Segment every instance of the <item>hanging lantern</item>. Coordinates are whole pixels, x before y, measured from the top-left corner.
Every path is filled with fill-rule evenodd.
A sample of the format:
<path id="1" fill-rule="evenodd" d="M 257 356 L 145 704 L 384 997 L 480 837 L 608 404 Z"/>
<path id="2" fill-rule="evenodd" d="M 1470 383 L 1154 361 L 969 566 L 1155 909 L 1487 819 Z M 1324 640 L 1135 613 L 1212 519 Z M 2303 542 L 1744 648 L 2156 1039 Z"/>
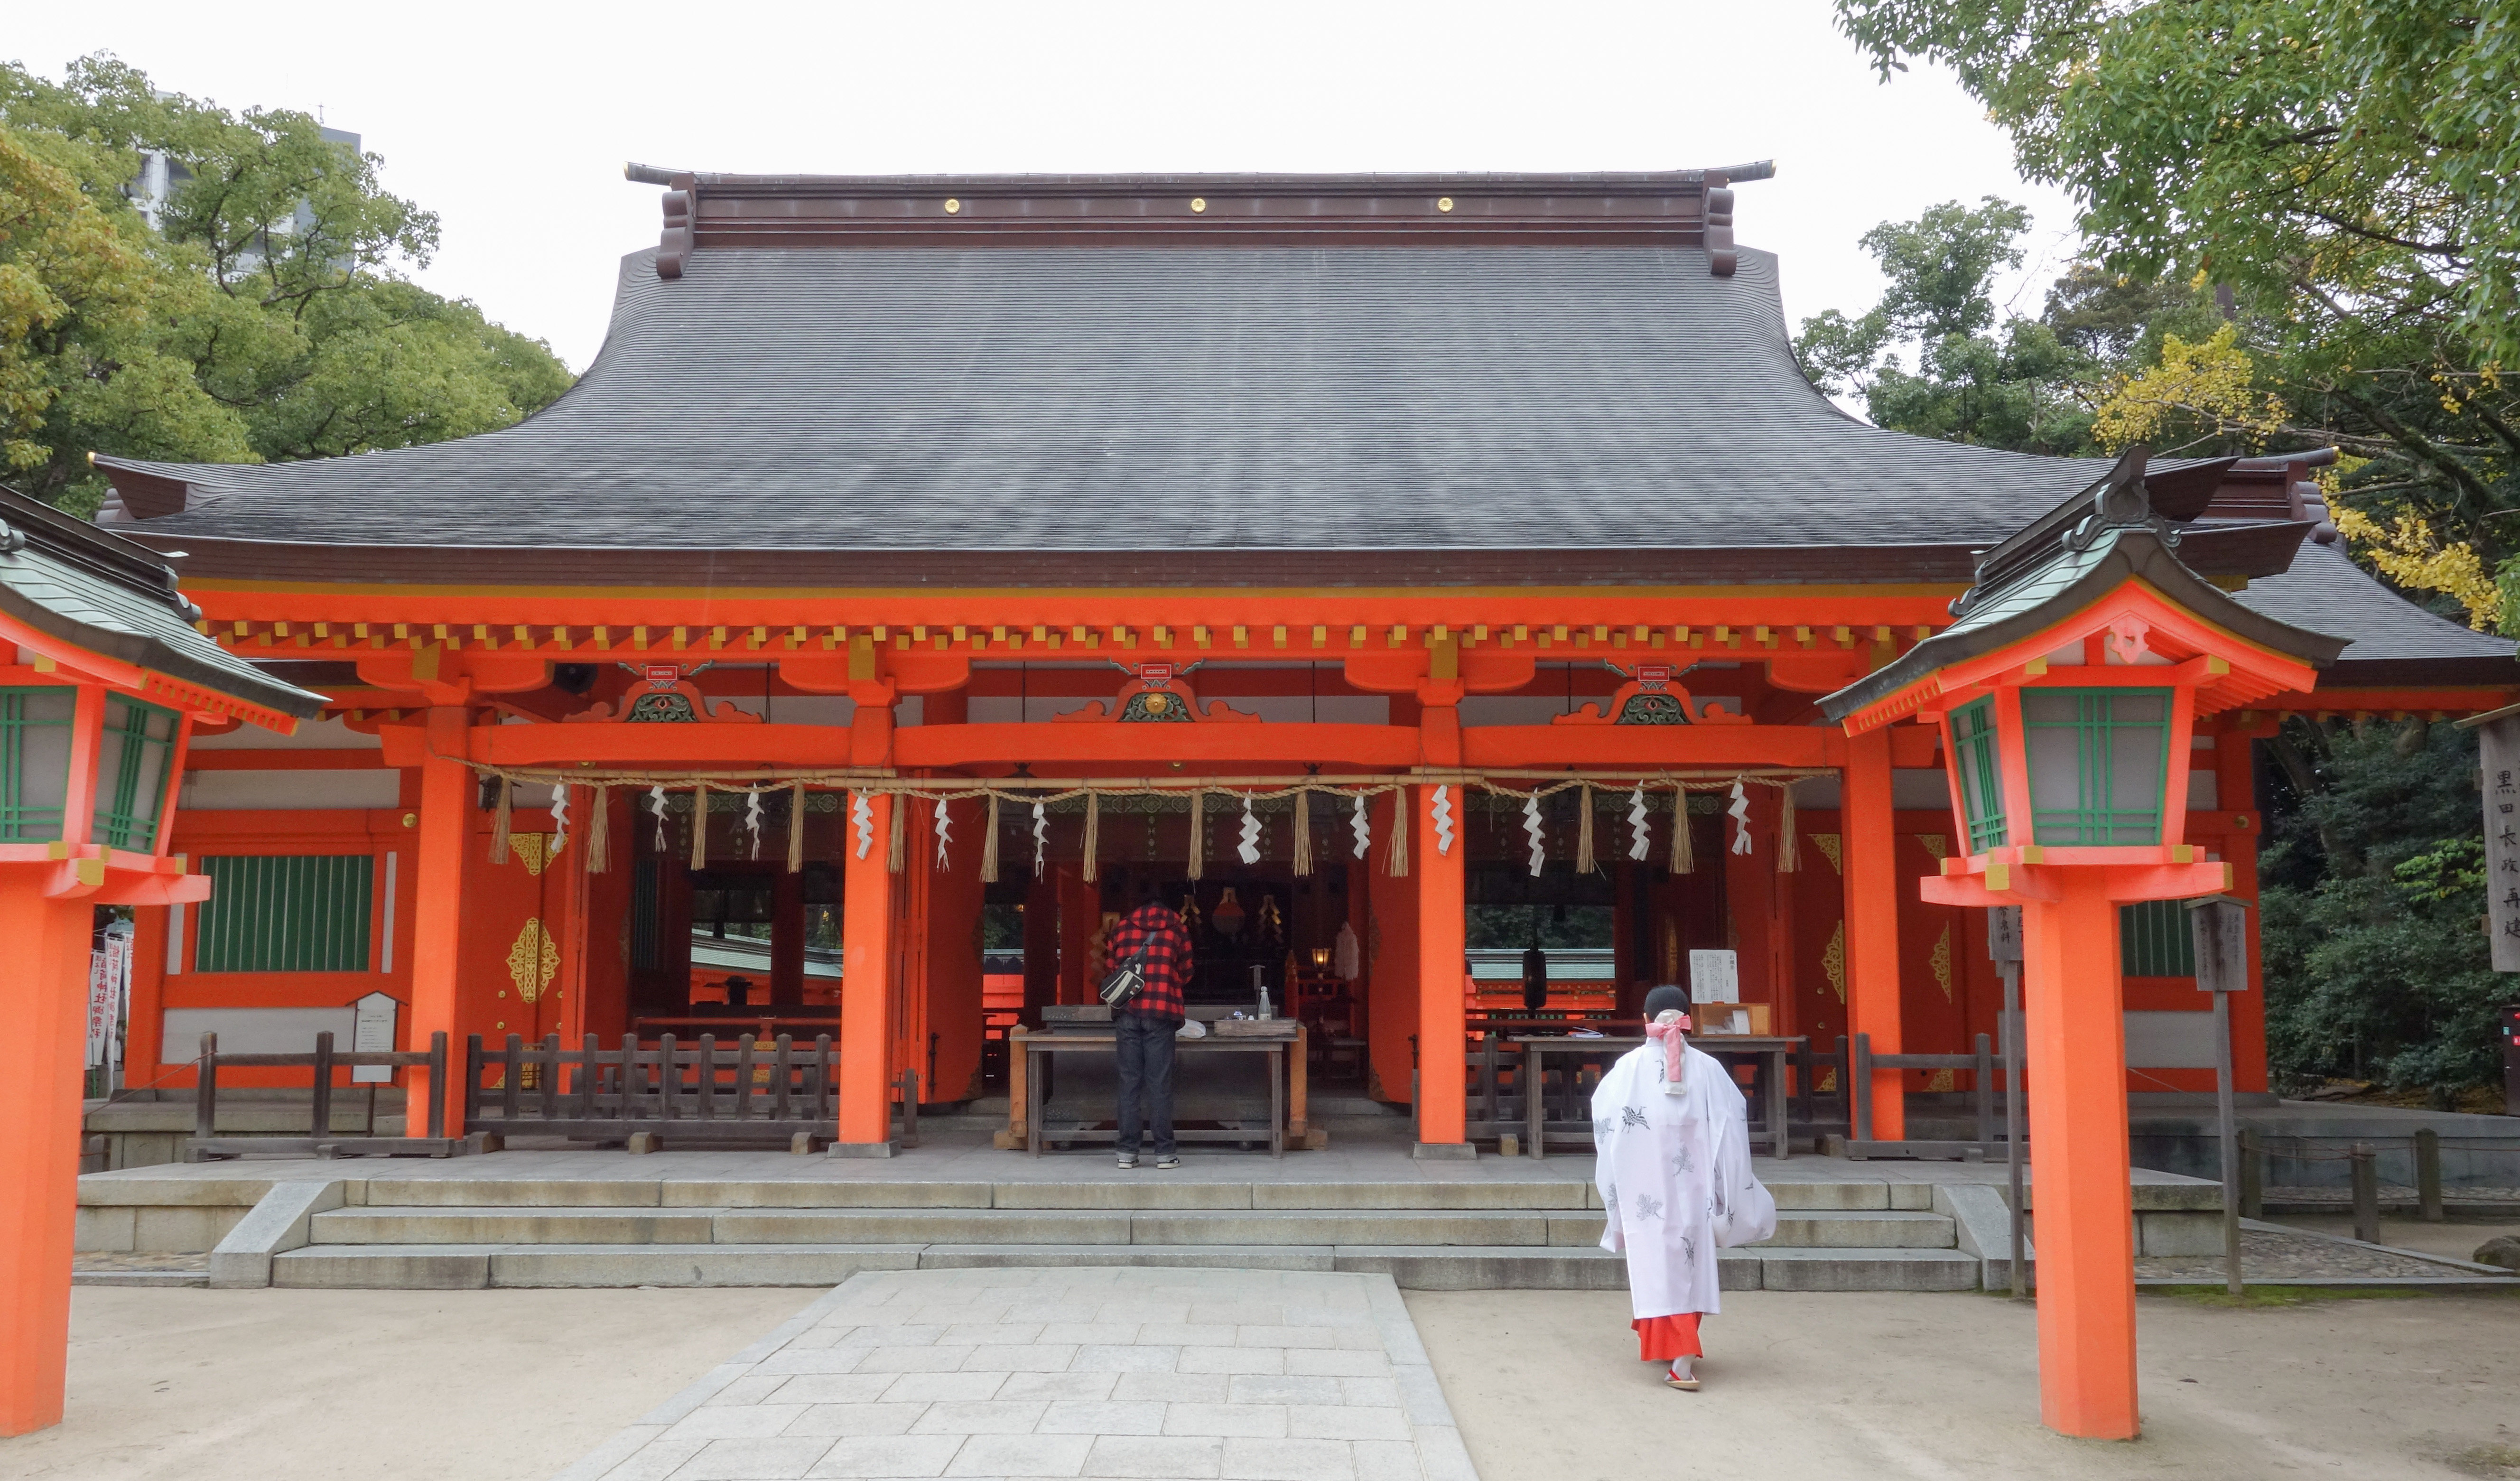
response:
<path id="1" fill-rule="evenodd" d="M 1225 886 L 1221 899 L 1211 914 L 1211 923 L 1219 933 L 1228 937 L 1238 936 L 1246 922 L 1247 913 L 1238 900 L 1235 887 Z"/>

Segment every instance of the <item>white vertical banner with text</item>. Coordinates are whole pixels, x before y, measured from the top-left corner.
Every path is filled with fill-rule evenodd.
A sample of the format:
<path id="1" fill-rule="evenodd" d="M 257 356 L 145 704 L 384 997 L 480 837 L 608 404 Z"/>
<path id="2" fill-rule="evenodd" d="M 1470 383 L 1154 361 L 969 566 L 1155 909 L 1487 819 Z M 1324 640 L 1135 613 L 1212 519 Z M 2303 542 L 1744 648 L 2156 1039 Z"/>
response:
<path id="1" fill-rule="evenodd" d="M 89 989 L 86 1064 L 88 1068 L 110 1067 L 121 1061 L 121 1022 L 127 1010 L 132 961 L 133 927 L 129 921 L 117 921 L 108 926 L 102 947 L 92 952 Z"/>
<path id="2" fill-rule="evenodd" d="M 2520 972 L 2520 715 L 2508 715 L 2476 728 L 2479 740 L 2493 966 L 2496 971 Z"/>

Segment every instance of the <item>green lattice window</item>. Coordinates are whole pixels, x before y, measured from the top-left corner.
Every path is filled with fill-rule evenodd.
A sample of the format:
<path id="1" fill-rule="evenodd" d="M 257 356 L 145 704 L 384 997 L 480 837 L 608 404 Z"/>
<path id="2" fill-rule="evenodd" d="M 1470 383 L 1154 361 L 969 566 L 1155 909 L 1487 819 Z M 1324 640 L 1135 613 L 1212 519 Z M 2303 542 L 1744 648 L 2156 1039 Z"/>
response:
<path id="1" fill-rule="evenodd" d="M 0 689 L 0 842 L 49 842 L 62 837 L 76 692 L 68 687 Z"/>
<path id="2" fill-rule="evenodd" d="M 1975 854 L 2004 844 L 2008 840 L 1994 717 L 1994 699 L 1990 696 L 1954 712 L 1950 720 L 1953 753 L 1958 762 L 1962 801 L 1969 833 L 1968 853 Z"/>
<path id="3" fill-rule="evenodd" d="M 2161 841 L 2172 696 L 2167 689 L 2090 689 L 2031 688 L 2021 692 L 2035 842 L 2042 845 L 2120 846 L 2157 844 Z"/>
<path id="4" fill-rule="evenodd" d="M 2193 939 L 2186 907 L 2179 900 L 2141 902 L 2121 908 L 2122 975 L 2131 976 L 2193 977 L 2195 973 Z"/>
<path id="5" fill-rule="evenodd" d="M 111 847 L 146 852 L 155 850 L 179 720 L 174 711 L 117 696 L 108 697 L 101 745 L 93 840 Z"/>
<path id="6" fill-rule="evenodd" d="M 365 971 L 370 969 L 370 923 L 373 896 L 374 858 L 368 855 L 209 857 L 202 860 L 203 872 L 213 882 L 211 897 L 202 907 L 195 950 L 196 971 Z"/>

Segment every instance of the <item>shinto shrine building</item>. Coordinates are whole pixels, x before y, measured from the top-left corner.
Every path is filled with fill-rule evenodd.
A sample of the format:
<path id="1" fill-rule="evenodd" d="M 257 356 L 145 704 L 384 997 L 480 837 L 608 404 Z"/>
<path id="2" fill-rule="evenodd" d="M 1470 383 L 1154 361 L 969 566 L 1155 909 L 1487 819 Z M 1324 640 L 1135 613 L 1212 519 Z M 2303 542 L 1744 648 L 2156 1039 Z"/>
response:
<path id="1" fill-rule="evenodd" d="M 624 258 L 608 341 L 573 390 L 518 426 L 445 444 L 276 466 L 172 465 L 105 458 L 112 529 L 171 559 L 219 646 L 329 702 L 293 735 L 199 725 L 171 844 L 216 883 L 207 903 L 141 910 L 130 1078 L 181 1077 L 199 1035 L 292 1048 L 374 991 L 400 1001 L 399 1038 L 830 1032 L 842 1057 L 837 1144 L 879 1148 L 905 1071 L 930 1103 L 977 1095 L 989 1036 L 1020 1013 L 1089 999 L 1103 918 L 1152 890 L 1194 918 L 1204 1001 L 1250 1002 L 1255 981 L 1359 1051 L 1369 1094 L 1418 1104 L 1418 1139 L 1444 1148 L 1465 1135 L 1462 1044 L 1484 994 L 1463 970 L 1472 932 L 1591 920 L 1610 967 L 1558 1001 L 1625 1010 L 1699 950 L 1736 951 L 1740 998 L 1773 1032 L 1957 1054 L 1999 1013 L 1982 912 L 1925 904 L 1915 886 L 1956 844 L 1936 729 L 1907 725 L 1849 738 L 1815 703 L 1945 629 L 1983 554 L 2108 471 L 1877 430 L 1839 412 L 1796 371 L 1772 255 L 1733 244 L 1733 198 L 1760 167 L 1650 174 L 875 178 L 633 174 L 664 188 L 662 241 Z M 2429 616 L 2351 564 L 2299 457 L 2153 464 L 2147 480 L 2187 566 L 2267 616 L 2351 641 L 2316 683 L 2200 720 L 2189 790 L 2162 801 L 2171 831 L 2253 898 L 2259 826 L 2251 744 L 2289 711 L 2440 719 L 2520 699 L 2512 645 Z M 2126 921 L 2130 1093 L 2210 1088 L 2209 1008 L 2145 906 Z M 2240 1089 L 2266 1089 L 2260 998 L 2236 1004 Z M 1900 1135 L 1897 1080 L 1875 1107 L 1876 1136 Z M 2048 662 L 2119 662 L 2095 644 Z"/>

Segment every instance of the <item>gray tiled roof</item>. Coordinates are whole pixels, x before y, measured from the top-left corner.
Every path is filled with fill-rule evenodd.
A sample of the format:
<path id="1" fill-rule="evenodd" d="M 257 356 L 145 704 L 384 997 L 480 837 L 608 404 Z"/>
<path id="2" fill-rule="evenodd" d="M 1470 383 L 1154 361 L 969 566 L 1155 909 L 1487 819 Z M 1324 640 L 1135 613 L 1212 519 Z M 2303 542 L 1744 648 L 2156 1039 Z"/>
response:
<path id="1" fill-rule="evenodd" d="M 192 626 L 193 613 L 174 590 L 171 577 L 153 553 L 9 491 L 0 491 L 0 610 L 39 630 L 89 651 L 291 716 L 305 718 L 318 712 L 324 697 L 281 682 L 225 651 Z"/>
<path id="2" fill-rule="evenodd" d="M 1489 247 L 1384 248 L 947 248 L 698 251 L 680 282 L 659 282 L 649 250 L 626 258 L 608 343 L 577 387 L 519 426 L 453 442 L 347 458 L 266 466 L 131 465 L 195 486 L 187 512 L 147 521 L 156 534 L 353 544 L 902 550 L 1505 549 L 1992 544 L 2105 469 L 1888 433 L 1844 416 L 1805 382 L 1791 360 L 1773 255 L 1744 249 L 1737 277 L 1714 279 L 1700 248 Z"/>
<path id="3" fill-rule="evenodd" d="M 2243 604 L 2194 574 L 2153 526 L 2106 528 L 2087 550 L 2077 551 L 2066 541 L 1987 592 L 1952 625 L 1863 679 L 1818 701 L 1824 716 L 1835 721 L 1901 692 L 1931 673 L 2038 635 L 2132 581 L 2146 583 L 2172 603 L 2263 647 L 2324 668 L 2335 662 L 2348 641 L 2303 623 L 2288 623 Z"/>
<path id="4" fill-rule="evenodd" d="M 625 257 L 609 336 L 592 368 L 560 402 L 515 427 L 448 443 L 275 466 L 104 462 L 190 484 L 186 511 L 123 527 L 156 541 L 531 551 L 1395 552 L 1434 583 L 1444 552 L 1802 550 L 1825 569 L 1835 549 L 1885 552 L 1901 547 L 1990 548 L 2107 471 L 2106 462 L 2031 457 L 1887 432 L 1842 415 L 1793 366 L 1773 254 L 1743 248 L 1736 277 L 1714 278 L 1699 247 L 1493 247 L 1328 248 L 946 247 L 698 250 L 679 282 L 658 281 L 651 249 Z M 2512 647 L 2440 622 L 2388 593 L 2331 550 L 2308 546 L 2292 573 L 2256 582 L 2242 600 L 2289 622 L 2358 635 L 2346 662 L 2507 658 Z M 872 568 L 852 561 L 832 575 L 863 582 Z"/>
<path id="5" fill-rule="evenodd" d="M 2514 641 L 2445 620 L 2390 591 L 2350 561 L 2339 546 L 2305 543 L 2284 574 L 2254 579 L 2236 598 L 2244 606 L 2287 624 L 2352 636 L 2336 674 L 2321 683 L 2425 682 L 2428 667 L 2449 664 L 2466 672 L 2465 682 L 2520 684 L 2520 664 L 2513 664 Z M 2458 683 L 2449 671 L 2430 676 Z"/>

